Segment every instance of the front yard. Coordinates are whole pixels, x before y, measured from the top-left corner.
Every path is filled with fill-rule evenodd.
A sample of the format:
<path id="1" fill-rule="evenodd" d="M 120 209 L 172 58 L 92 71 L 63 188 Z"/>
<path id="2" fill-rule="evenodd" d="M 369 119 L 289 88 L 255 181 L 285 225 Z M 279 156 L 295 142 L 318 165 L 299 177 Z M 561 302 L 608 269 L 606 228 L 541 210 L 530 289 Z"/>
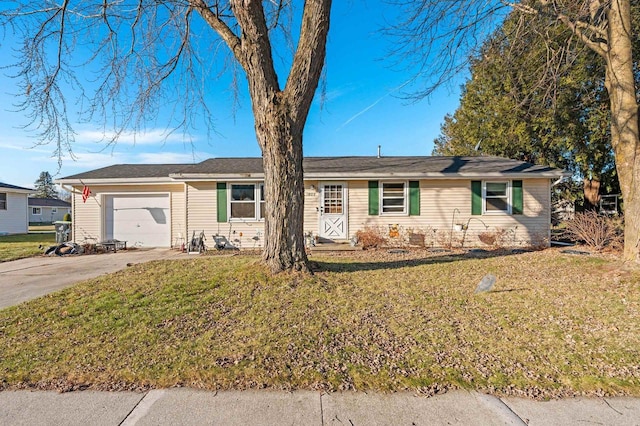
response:
<path id="1" fill-rule="evenodd" d="M 14 260 L 33 256 L 44 253 L 40 246 L 49 246 L 55 243 L 55 233 L 35 233 L 33 234 L 24 234 L 0 236 L 0 262 Z"/>
<path id="2" fill-rule="evenodd" d="M 406 389 L 430 395 L 454 388 L 478 389 L 483 392 L 544 398 L 573 395 L 640 395 L 640 271 L 612 260 L 591 256 L 574 256 L 553 249 L 521 254 L 444 254 L 369 252 L 311 256 L 319 269 L 313 277 L 289 274 L 271 276 L 250 256 L 208 256 L 136 265 L 113 275 L 101 277 L 47 297 L 0 311 L 0 388 L 40 388 L 64 390 L 87 388 L 112 390 L 180 386 L 213 389 L 268 388 L 334 390 L 345 389 L 390 391 Z M 487 272 L 498 277 L 493 292 L 474 294 L 475 287 Z"/>

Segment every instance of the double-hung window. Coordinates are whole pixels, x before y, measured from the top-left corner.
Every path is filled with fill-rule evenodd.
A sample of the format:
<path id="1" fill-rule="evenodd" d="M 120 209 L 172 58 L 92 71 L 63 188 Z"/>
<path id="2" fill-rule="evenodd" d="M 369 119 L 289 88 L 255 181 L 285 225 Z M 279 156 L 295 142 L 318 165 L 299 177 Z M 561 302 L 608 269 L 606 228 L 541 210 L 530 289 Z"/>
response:
<path id="1" fill-rule="evenodd" d="M 229 208 L 231 220 L 260 220 L 264 218 L 264 185 L 261 183 L 234 183 L 230 185 Z"/>
<path id="2" fill-rule="evenodd" d="M 0 210 L 7 210 L 7 193 L 0 193 Z"/>
<path id="3" fill-rule="evenodd" d="M 41 208 L 39 207 L 32 207 L 32 215 L 37 216 L 41 215 L 42 213 Z"/>
<path id="4" fill-rule="evenodd" d="M 381 182 L 380 210 L 381 214 L 400 215 L 407 213 L 407 187 L 406 182 Z"/>
<path id="5" fill-rule="evenodd" d="M 510 186 L 508 181 L 497 182 L 485 181 L 483 188 L 483 196 L 484 200 L 483 207 L 484 213 L 504 213 L 511 214 Z"/>

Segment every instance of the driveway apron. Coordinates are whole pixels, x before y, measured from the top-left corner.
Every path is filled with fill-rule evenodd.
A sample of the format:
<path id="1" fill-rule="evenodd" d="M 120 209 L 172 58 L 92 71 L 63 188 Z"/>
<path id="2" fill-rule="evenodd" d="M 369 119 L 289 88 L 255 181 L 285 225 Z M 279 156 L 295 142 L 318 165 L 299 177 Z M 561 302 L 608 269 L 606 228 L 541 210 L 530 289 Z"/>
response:
<path id="1" fill-rule="evenodd" d="M 132 263 L 142 263 L 154 260 L 167 259 L 177 259 L 185 256 L 179 252 L 166 249 L 141 249 L 94 255 L 44 256 L 0 263 L 0 309 L 21 303 L 71 286 L 78 282 L 105 274 L 112 273 L 125 268 Z"/>

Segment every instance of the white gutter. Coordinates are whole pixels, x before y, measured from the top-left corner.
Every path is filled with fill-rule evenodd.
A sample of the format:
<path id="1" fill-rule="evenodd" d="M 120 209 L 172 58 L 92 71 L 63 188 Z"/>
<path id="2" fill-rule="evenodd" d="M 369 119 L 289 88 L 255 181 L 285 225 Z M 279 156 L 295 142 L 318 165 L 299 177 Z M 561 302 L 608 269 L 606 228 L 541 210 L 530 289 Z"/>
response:
<path id="1" fill-rule="evenodd" d="M 157 185 L 175 183 L 177 182 L 169 177 L 163 177 L 159 178 L 156 177 L 152 178 L 104 178 L 96 179 L 98 178 L 88 179 L 60 179 L 54 180 L 54 183 L 65 185 L 107 185 L 118 184 L 127 185 L 150 184 L 159 184 Z"/>

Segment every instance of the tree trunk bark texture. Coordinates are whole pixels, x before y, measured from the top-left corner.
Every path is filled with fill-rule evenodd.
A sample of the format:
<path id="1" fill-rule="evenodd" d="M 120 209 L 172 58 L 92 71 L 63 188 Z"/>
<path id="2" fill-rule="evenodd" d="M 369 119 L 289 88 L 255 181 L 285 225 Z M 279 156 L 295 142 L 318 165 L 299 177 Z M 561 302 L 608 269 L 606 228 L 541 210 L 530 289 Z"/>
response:
<path id="1" fill-rule="evenodd" d="M 265 112 L 256 115 L 256 131 L 259 142 L 263 150 L 264 185 L 265 197 L 265 237 L 262 258 L 273 273 L 289 270 L 309 272 L 308 263 L 304 243 L 303 227 L 304 207 L 303 159 L 302 146 L 302 126 L 292 121 L 288 114 L 286 105 L 271 105 Z"/>
<path id="2" fill-rule="evenodd" d="M 611 137 L 615 155 L 616 167 L 624 203 L 625 225 L 624 259 L 630 261 L 640 261 L 640 193 L 640 145 L 638 129 L 638 108 L 633 71 L 631 36 L 631 13 L 630 0 L 612 0 L 608 14 L 608 46 L 606 58 L 606 73 L 605 84 L 610 97 L 611 113 Z"/>
<path id="3" fill-rule="evenodd" d="M 331 6 L 332 0 L 305 0 L 298 43 L 291 68 L 284 89 L 280 88 L 274 65 L 268 27 L 261 0 L 232 0 L 230 4 L 241 30 L 241 37 L 236 36 L 218 20 L 201 8 L 214 29 L 221 34 L 246 72 L 254 117 L 256 134 L 263 156 L 265 202 L 265 240 L 262 259 L 273 273 L 289 270 L 310 272 L 304 244 L 303 226 L 304 210 L 304 196 L 302 134 L 324 64 Z"/>
<path id="4" fill-rule="evenodd" d="M 600 181 L 591 179 L 586 179 L 586 177 L 583 181 L 584 205 L 585 210 L 596 210 L 598 206 L 600 199 L 600 194 L 599 194 L 601 183 Z"/>

